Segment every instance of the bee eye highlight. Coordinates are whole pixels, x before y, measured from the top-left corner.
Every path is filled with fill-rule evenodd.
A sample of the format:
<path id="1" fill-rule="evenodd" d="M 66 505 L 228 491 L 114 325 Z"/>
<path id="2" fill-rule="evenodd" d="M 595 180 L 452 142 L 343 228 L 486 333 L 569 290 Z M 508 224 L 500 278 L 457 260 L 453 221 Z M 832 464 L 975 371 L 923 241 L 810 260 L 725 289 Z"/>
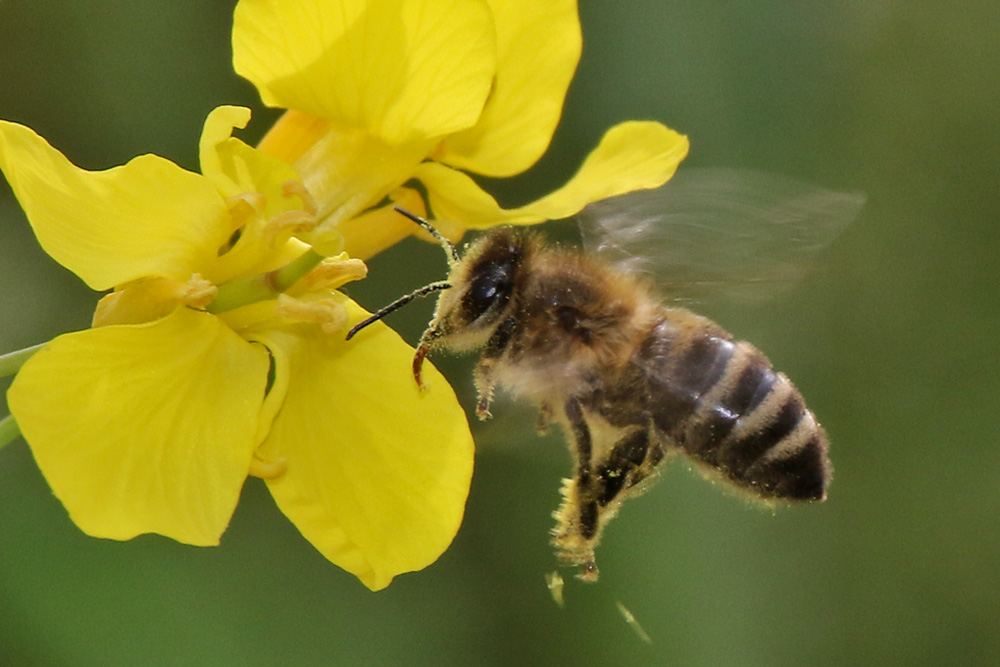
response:
<path id="1" fill-rule="evenodd" d="M 488 264 L 480 269 L 463 298 L 463 311 L 470 321 L 476 320 L 492 309 L 501 308 L 509 299 L 513 286 L 513 268 L 512 263 L 509 260 Z"/>

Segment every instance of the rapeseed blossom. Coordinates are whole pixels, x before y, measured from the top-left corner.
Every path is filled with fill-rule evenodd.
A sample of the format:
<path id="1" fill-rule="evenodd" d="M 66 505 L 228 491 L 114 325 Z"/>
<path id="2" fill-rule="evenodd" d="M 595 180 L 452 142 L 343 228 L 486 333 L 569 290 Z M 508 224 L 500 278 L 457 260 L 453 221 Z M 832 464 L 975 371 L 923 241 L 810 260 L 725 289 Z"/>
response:
<path id="1" fill-rule="evenodd" d="M 293 236 L 314 221 L 311 198 L 290 166 L 229 136 L 250 119 L 248 109 L 222 106 L 207 119 L 201 143 L 202 174 L 191 173 L 162 158 L 147 154 L 106 172 L 80 170 L 26 126 L 0 121 L 0 165 L 45 251 L 96 290 L 115 289 L 99 302 L 93 328 L 58 336 L 27 361 L 9 389 L 7 402 L 45 477 L 77 525 L 90 535 L 122 540 L 152 531 L 193 545 L 215 545 L 226 528 L 248 473 L 264 477 L 283 512 L 327 558 L 360 578 L 370 589 L 384 588 L 396 574 L 426 567 L 449 545 L 460 523 L 471 478 L 473 446 L 464 414 L 443 377 L 428 392 L 420 393 L 406 369 L 413 350 L 384 324 L 345 343 L 346 327 L 368 314 L 335 288 L 365 274 L 364 264 L 340 254 L 324 260 L 285 290 L 252 291 L 314 251 Z M 223 292 L 235 286 L 227 311 L 213 312 Z"/>

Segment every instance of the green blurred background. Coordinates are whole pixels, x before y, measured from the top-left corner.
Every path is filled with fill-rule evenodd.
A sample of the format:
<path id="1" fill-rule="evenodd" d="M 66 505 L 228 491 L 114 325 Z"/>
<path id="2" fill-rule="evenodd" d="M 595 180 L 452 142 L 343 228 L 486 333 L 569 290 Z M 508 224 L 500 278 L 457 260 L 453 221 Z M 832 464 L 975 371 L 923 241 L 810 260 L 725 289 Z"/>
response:
<path id="1" fill-rule="evenodd" d="M 603 579 L 594 587 L 567 580 L 565 610 L 554 605 L 542 578 L 555 564 L 546 536 L 569 460 L 559 436 L 535 437 L 531 411 L 504 401 L 493 422 L 473 425 L 479 447 L 467 518 L 452 548 L 437 563 L 375 595 L 322 558 L 277 511 L 261 482 L 251 479 L 221 547 L 198 550 L 153 535 L 122 543 L 87 538 L 70 523 L 20 440 L 0 451 L 0 665 L 314 665 L 357 664 L 598 665 L 986 665 L 1000 662 L 1000 450 L 997 446 L 1000 210 L 1000 4 L 991 1 L 628 1 L 586 0 L 580 3 L 586 49 L 552 149 L 535 169 L 512 183 L 490 184 L 508 205 L 549 190 L 570 175 L 607 126 L 628 118 L 656 118 L 692 137 L 691 165 L 749 167 L 783 173 L 824 186 L 868 192 L 866 211 L 822 256 L 824 267 L 789 294 L 762 305 L 708 305 L 705 312 L 763 349 L 798 385 L 832 436 L 836 477 L 828 503 L 768 513 L 747 507 L 676 463 L 649 494 L 626 505 L 599 551 Z M 222 102 L 255 108 L 253 140 L 275 113 L 261 109 L 253 89 L 231 72 L 229 38 L 233 1 L 2 0 L 0 9 L 0 117 L 29 124 L 81 166 L 103 169 L 150 151 L 196 168 L 196 142 L 205 113 Z M 40 251 L 8 190 L 0 185 L 0 350 L 13 350 L 87 325 L 97 296 Z M 372 278 L 351 290 L 369 308 L 442 275 L 440 250 L 410 240 L 371 262 Z M 442 359 L 439 364 L 471 407 L 470 360 Z M 429 316 L 430 302 L 396 315 L 393 324 L 413 342 Z M 631 610 L 653 640 L 642 643 L 615 608 L 618 600 Z"/>

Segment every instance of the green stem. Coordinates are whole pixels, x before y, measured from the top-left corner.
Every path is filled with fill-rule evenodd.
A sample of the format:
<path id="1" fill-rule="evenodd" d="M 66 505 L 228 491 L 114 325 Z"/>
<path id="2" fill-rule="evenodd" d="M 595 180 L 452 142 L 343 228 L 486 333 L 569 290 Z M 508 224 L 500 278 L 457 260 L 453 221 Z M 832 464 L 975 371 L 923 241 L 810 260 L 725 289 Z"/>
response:
<path id="1" fill-rule="evenodd" d="M 293 261 L 277 270 L 229 282 L 220 286 L 216 297 L 208 307 L 208 311 L 216 314 L 254 303 L 271 299 L 287 290 L 322 261 L 324 257 L 310 249 Z"/>
<path id="2" fill-rule="evenodd" d="M 12 352 L 0 356 L 0 377 L 6 377 L 16 374 L 24 363 L 47 343 L 43 343 Z"/>
<path id="3" fill-rule="evenodd" d="M 0 420 L 0 450 L 21 435 L 20 428 L 11 414 Z"/>

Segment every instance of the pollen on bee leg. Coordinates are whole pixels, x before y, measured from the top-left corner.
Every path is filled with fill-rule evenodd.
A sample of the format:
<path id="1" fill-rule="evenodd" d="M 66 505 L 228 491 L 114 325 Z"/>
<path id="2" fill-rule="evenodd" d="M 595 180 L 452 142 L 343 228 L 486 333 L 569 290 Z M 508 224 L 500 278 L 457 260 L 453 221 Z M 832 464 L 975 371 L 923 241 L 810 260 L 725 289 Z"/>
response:
<path id="1" fill-rule="evenodd" d="M 295 298 L 284 294 L 278 295 L 276 308 L 278 315 L 290 321 L 307 322 L 319 324 L 325 334 L 335 334 L 346 329 L 348 322 L 348 314 L 345 307 L 332 299 L 322 299 L 310 301 Z"/>
<path id="2" fill-rule="evenodd" d="M 478 419 L 485 421 L 493 417 L 490 409 L 492 398 L 492 387 L 488 392 L 478 399 L 476 412 Z"/>
<path id="3" fill-rule="evenodd" d="M 248 474 L 252 476 L 267 480 L 275 479 L 283 475 L 287 470 L 287 459 L 284 457 L 280 457 L 272 461 L 265 461 L 254 455 L 250 463 Z"/>
<path id="4" fill-rule="evenodd" d="M 597 582 L 599 575 L 594 549 L 597 543 L 597 537 L 584 537 L 580 519 L 580 505 L 578 499 L 577 484 L 574 479 L 563 479 L 560 491 L 563 501 L 558 510 L 552 513 L 557 522 L 551 531 L 552 543 L 556 550 L 557 558 L 562 565 L 579 567 L 576 578 L 587 583 Z"/>

